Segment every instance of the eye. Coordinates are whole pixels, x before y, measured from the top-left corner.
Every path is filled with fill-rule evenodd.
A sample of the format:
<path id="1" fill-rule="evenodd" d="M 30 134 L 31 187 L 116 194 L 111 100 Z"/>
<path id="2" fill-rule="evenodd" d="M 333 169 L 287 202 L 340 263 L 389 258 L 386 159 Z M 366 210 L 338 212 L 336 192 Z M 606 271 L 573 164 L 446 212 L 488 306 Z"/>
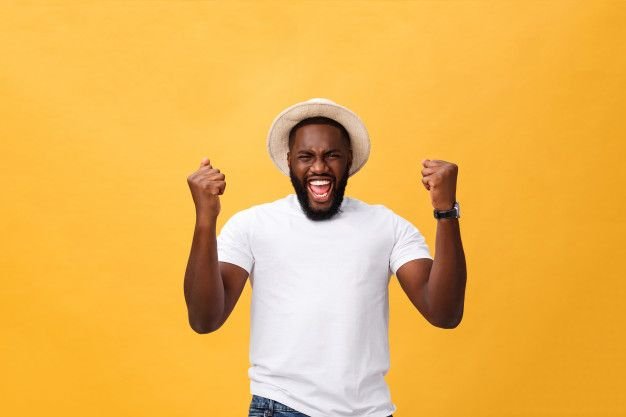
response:
<path id="1" fill-rule="evenodd" d="M 307 161 L 311 159 L 311 156 L 309 155 L 299 155 L 298 158 L 298 160 L 305 161 Z"/>

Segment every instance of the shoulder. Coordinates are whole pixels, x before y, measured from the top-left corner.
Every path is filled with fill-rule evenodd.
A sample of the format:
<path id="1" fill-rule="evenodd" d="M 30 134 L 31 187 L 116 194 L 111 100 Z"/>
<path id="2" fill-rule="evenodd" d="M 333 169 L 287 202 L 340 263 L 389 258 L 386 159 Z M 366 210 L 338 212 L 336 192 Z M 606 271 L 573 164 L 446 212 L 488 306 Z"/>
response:
<path id="1" fill-rule="evenodd" d="M 361 200 L 351 197 L 345 197 L 345 203 L 343 207 L 343 211 L 347 212 L 362 213 L 371 216 L 382 217 L 390 219 L 397 217 L 396 213 L 386 206 L 382 204 L 373 204 L 367 203 Z"/>
<path id="2" fill-rule="evenodd" d="M 229 223 L 248 223 L 266 214 L 270 214 L 280 212 L 288 209 L 289 205 L 289 196 L 270 202 L 257 204 L 241 210 L 233 214 L 227 221 Z"/>
<path id="3" fill-rule="evenodd" d="M 400 215 L 390 208 L 382 204 L 370 204 L 354 198 L 347 198 L 348 202 L 344 211 L 356 213 L 360 213 L 366 217 L 368 222 L 380 226 L 384 224 L 394 230 L 394 234 L 408 230 L 413 230 L 417 229 L 413 223 Z"/>

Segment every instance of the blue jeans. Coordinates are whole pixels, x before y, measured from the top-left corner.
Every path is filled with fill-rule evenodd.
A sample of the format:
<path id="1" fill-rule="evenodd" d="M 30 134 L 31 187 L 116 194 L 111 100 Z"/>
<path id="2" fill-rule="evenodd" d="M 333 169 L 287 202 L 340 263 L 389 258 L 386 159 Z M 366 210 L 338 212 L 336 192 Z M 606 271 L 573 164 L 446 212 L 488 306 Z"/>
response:
<path id="1" fill-rule="evenodd" d="M 281 403 L 271 399 L 255 395 L 253 395 L 250 405 L 248 417 L 308 417 L 308 416 L 293 409 Z M 388 417 L 394 417 L 392 415 Z"/>

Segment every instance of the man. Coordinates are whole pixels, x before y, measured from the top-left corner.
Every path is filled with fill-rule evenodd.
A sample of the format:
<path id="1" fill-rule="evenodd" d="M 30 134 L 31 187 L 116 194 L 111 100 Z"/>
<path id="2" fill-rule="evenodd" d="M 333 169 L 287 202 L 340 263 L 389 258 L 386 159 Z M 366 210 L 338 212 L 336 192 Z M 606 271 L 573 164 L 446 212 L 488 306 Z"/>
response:
<path id="1" fill-rule="evenodd" d="M 423 236 L 413 225 L 382 205 L 370 205 L 344 195 L 348 177 L 356 173 L 368 160 L 370 145 L 367 130 L 358 116 L 346 108 L 326 99 L 313 99 L 288 107 L 273 121 L 268 137 L 268 148 L 271 158 L 280 170 L 291 178 L 295 193 L 273 202 L 255 206 L 239 212 L 230 218 L 216 238 L 216 220 L 220 211 L 219 197 L 225 190 L 225 176 L 205 158 L 188 180 L 196 210 L 196 224 L 184 285 L 190 325 L 197 333 L 209 333 L 220 328 L 232 311 L 249 275 L 252 288 L 250 358 L 249 376 L 252 398 L 248 416 L 282 416 L 343 417 L 354 416 L 387 417 L 396 411 L 384 378 L 389 368 L 388 325 L 388 285 L 391 274 L 396 275 L 404 291 L 418 310 L 432 325 L 442 328 L 455 328 L 462 319 L 466 276 L 465 260 L 459 230 L 459 211 L 456 195 L 457 165 L 439 160 L 422 160 L 422 183 L 429 192 L 437 222 L 435 260 L 431 257 Z"/>

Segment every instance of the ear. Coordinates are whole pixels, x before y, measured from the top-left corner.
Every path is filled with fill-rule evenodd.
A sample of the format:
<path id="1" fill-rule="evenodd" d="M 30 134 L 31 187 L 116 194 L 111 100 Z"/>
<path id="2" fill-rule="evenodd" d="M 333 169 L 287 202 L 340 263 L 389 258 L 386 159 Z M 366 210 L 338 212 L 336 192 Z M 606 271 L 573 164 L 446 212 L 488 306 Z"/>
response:
<path id="1" fill-rule="evenodd" d="M 287 152 L 287 157 L 288 167 L 291 168 L 290 156 L 290 152 Z"/>

